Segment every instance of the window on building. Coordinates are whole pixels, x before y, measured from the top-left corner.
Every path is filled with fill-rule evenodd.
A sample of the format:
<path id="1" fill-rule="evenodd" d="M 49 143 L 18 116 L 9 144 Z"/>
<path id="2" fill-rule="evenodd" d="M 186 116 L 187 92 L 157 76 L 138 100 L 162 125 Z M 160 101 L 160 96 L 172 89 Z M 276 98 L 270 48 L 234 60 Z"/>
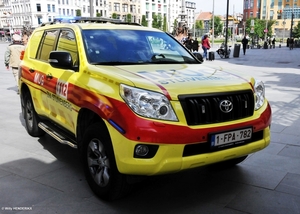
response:
<path id="1" fill-rule="evenodd" d="M 256 12 L 256 16 L 259 20 L 261 17 L 260 16 L 260 12 Z"/>
<path id="2" fill-rule="evenodd" d="M 270 20 L 274 19 L 274 11 L 272 10 L 270 10 Z"/>
<path id="3" fill-rule="evenodd" d="M 51 22 L 52 21 L 51 16 L 48 16 L 48 21 Z"/>
<path id="4" fill-rule="evenodd" d="M 130 12 L 132 13 L 136 13 L 136 6 L 134 5 L 130 5 Z"/>
<path id="5" fill-rule="evenodd" d="M 51 5 L 49 4 L 47 4 L 47 11 L 50 12 L 51 12 Z"/>
<path id="6" fill-rule="evenodd" d="M 261 0 L 257 0 L 257 8 L 261 8 Z"/>
<path id="7" fill-rule="evenodd" d="M 52 5 L 52 12 L 55 13 L 56 12 L 55 7 L 55 5 Z"/>
<path id="8" fill-rule="evenodd" d="M 120 11 L 120 3 L 114 3 L 114 11 Z"/>
<path id="9" fill-rule="evenodd" d="M 282 9 L 282 0 L 278 0 L 278 10 Z"/>
<path id="10" fill-rule="evenodd" d="M 128 5 L 127 4 L 123 4 L 122 7 L 122 12 L 128 12 Z"/>
<path id="11" fill-rule="evenodd" d="M 272 10 L 274 7 L 274 0 L 271 0 L 270 7 Z"/>
<path id="12" fill-rule="evenodd" d="M 63 15 L 65 16 L 66 15 L 65 10 L 64 8 L 63 10 Z"/>
<path id="13" fill-rule="evenodd" d="M 56 1 L 59 3 L 57 4 L 60 4 L 60 0 Z"/>
<path id="14" fill-rule="evenodd" d="M 38 3 L 36 4 L 37 12 L 41 12 L 41 4 Z"/>

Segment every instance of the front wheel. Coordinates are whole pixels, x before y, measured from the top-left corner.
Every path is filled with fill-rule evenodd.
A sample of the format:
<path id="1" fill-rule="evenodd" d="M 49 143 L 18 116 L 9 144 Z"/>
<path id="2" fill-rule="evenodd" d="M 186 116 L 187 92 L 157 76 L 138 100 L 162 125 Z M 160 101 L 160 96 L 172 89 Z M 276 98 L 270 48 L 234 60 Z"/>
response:
<path id="1" fill-rule="evenodd" d="M 24 97 L 24 116 L 26 127 L 28 134 L 34 137 L 38 137 L 44 135 L 45 133 L 42 129 L 38 127 L 38 123 L 40 122 L 40 119 L 37 114 L 34 108 L 34 107 L 30 93 L 26 93 Z"/>
<path id="2" fill-rule="evenodd" d="M 119 172 L 116 165 L 115 158 L 110 138 L 107 132 L 103 127 L 102 123 L 97 123 L 88 127 L 84 135 L 83 142 L 82 156 L 83 160 L 83 165 L 86 178 L 89 185 L 93 192 L 98 196 L 103 199 L 108 200 L 114 200 L 119 198 L 128 193 L 130 189 L 130 185 L 126 182 L 126 176 L 120 173 Z"/>

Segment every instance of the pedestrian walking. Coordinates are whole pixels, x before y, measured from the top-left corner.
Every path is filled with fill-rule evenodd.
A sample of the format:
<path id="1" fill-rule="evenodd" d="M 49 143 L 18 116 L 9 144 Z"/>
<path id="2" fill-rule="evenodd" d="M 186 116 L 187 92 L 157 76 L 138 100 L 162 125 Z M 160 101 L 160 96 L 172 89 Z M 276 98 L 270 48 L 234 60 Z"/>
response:
<path id="1" fill-rule="evenodd" d="M 207 51 L 208 50 L 210 49 L 210 43 L 207 35 L 204 35 L 202 42 L 203 55 L 203 59 L 204 59 L 208 60 Z"/>
<path id="2" fill-rule="evenodd" d="M 290 50 L 292 50 L 294 46 L 294 39 L 292 36 L 289 40 L 289 46 Z"/>
<path id="3" fill-rule="evenodd" d="M 289 38 L 287 38 L 286 42 L 287 40 L 287 47 L 289 47 Z"/>
<path id="4" fill-rule="evenodd" d="M 23 44 L 22 43 L 22 39 L 20 35 L 16 34 L 15 33 L 12 37 L 13 41 L 12 44 L 9 45 L 4 55 L 4 60 L 7 71 L 11 67 L 13 75 L 16 81 L 17 87 L 19 78 L 18 73 L 19 75 L 19 65 L 21 61 L 20 59 L 21 53 L 25 48 Z M 19 89 L 18 92 L 19 94 Z"/>
<path id="5" fill-rule="evenodd" d="M 192 50 L 192 39 L 189 35 L 186 40 L 184 42 L 185 47 L 190 51 Z"/>
<path id="6" fill-rule="evenodd" d="M 192 48 L 194 52 L 198 52 L 199 48 L 199 43 L 197 39 L 197 37 L 196 37 L 192 44 Z"/>
<path id="7" fill-rule="evenodd" d="M 275 47 L 275 42 L 276 44 L 275 36 L 272 41 L 272 45 L 274 49 Z"/>
<path id="8" fill-rule="evenodd" d="M 246 37 L 245 35 L 244 38 L 242 40 L 243 51 L 244 55 L 245 55 L 247 47 L 249 41 Z"/>
<path id="9" fill-rule="evenodd" d="M 22 44 L 26 46 L 28 42 L 29 36 L 28 36 L 26 31 L 24 31 L 22 37 Z"/>

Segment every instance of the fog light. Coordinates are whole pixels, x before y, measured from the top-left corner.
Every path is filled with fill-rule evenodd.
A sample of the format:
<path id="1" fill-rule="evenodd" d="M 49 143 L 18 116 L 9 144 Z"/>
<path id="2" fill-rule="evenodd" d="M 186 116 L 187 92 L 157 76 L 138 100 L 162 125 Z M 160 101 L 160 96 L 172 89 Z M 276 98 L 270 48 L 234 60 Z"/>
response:
<path id="1" fill-rule="evenodd" d="M 138 156 L 146 156 L 148 154 L 149 150 L 148 146 L 146 145 L 137 145 L 135 149 L 135 154 Z"/>

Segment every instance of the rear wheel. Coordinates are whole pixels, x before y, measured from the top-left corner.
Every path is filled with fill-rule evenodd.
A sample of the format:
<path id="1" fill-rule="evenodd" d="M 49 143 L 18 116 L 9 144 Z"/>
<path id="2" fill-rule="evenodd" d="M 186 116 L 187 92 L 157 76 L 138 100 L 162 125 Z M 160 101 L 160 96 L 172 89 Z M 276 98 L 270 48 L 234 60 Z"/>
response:
<path id="1" fill-rule="evenodd" d="M 90 126 L 86 131 L 84 135 L 83 144 L 82 155 L 83 161 L 83 165 L 86 177 L 88 183 L 94 193 L 101 198 L 107 200 L 114 200 L 119 198 L 128 193 L 130 189 L 130 185 L 126 182 L 126 176 L 118 172 L 116 165 L 115 158 L 110 138 L 107 132 L 101 130 L 102 124 L 97 123 Z"/>
<path id="2" fill-rule="evenodd" d="M 37 114 L 34 108 L 34 107 L 30 93 L 26 93 L 24 99 L 24 116 L 26 127 L 28 134 L 34 137 L 38 137 L 44 135 L 45 133 L 43 130 L 38 127 L 38 123 L 40 122 L 40 119 Z"/>

